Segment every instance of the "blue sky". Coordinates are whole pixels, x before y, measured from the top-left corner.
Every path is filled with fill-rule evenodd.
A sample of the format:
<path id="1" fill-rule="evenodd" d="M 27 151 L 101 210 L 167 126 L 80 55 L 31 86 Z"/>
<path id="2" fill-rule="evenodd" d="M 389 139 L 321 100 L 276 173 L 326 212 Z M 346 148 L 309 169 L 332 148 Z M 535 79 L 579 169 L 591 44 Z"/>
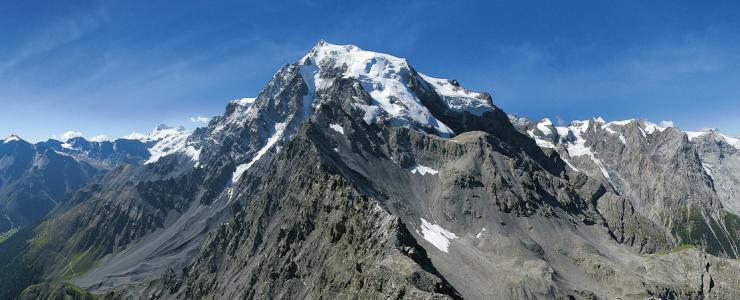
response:
<path id="1" fill-rule="evenodd" d="M 408 58 L 417 70 L 437 77 L 454 78 L 470 89 L 491 92 L 496 103 L 506 111 L 534 118 L 548 117 L 565 121 L 601 116 L 608 120 L 644 118 L 657 122 L 671 119 L 679 127 L 690 130 L 714 126 L 731 135 L 740 135 L 740 19 L 736 15 L 740 5 L 732 2 L 627 1 L 185 1 L 46 1 L 1 1 L 0 12 L 0 137 L 15 133 L 31 141 L 42 140 L 72 129 L 89 137 L 102 134 L 115 138 L 134 131 L 147 132 L 159 123 L 196 127 L 204 124 L 190 121 L 191 117 L 221 115 L 228 100 L 256 95 L 277 69 L 285 63 L 296 61 L 321 39 L 340 44 L 354 43 L 362 48 Z"/>

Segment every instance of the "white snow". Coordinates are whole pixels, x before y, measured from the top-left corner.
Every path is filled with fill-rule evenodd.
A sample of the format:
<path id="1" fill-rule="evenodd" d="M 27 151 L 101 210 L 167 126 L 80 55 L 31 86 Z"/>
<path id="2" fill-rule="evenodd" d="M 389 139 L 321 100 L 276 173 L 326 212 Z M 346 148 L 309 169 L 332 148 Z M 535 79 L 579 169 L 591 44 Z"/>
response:
<path id="1" fill-rule="evenodd" d="M 482 237 L 484 233 L 485 231 L 486 233 L 486 229 L 487 228 L 483 227 L 480 232 L 476 234 L 475 238 L 478 239 Z"/>
<path id="2" fill-rule="evenodd" d="M 243 126 L 248 120 L 256 115 L 252 110 L 255 104 L 256 98 L 243 98 L 230 101 L 230 105 L 231 104 L 235 106 L 233 112 L 225 116 L 225 119 L 221 119 L 218 124 L 213 130 L 211 134 L 218 135 L 228 128 L 239 126 Z"/>
<path id="3" fill-rule="evenodd" d="M 574 121 L 568 129 L 571 134 L 575 137 L 575 141 L 568 143 L 566 147 L 570 156 L 572 157 L 576 157 L 584 155 L 587 155 L 591 153 L 590 148 L 585 146 L 586 140 L 580 136 L 588 129 L 589 125 L 589 121 Z"/>
<path id="4" fill-rule="evenodd" d="M 542 139 L 535 135 L 534 130 L 535 129 L 531 129 L 527 131 L 527 134 L 533 139 L 534 139 L 537 145 L 542 148 L 552 148 L 552 149 L 556 148 L 554 144 L 548 141 L 546 141 Z"/>
<path id="5" fill-rule="evenodd" d="M 62 147 L 68 149 L 74 149 L 73 145 L 70 144 L 65 142 L 66 143 L 62 143 L 61 146 Z"/>
<path id="6" fill-rule="evenodd" d="M 713 167 L 713 165 L 704 163 L 702 163 L 702 165 L 704 169 L 708 176 L 709 175 L 714 181 L 714 179 L 711 168 Z"/>
<path id="7" fill-rule="evenodd" d="M 534 138 L 537 145 L 542 148 L 549 148 L 554 149 L 556 148 L 554 144 L 548 141 L 543 140 L 539 138 L 536 137 Z"/>
<path id="8" fill-rule="evenodd" d="M 714 134 L 717 139 L 723 140 L 730 145 L 737 149 L 740 149 L 740 138 L 735 138 L 721 133 L 716 129 L 707 128 L 700 131 L 693 132 L 691 131 L 685 131 L 689 140 L 692 140 L 708 134 Z"/>
<path id="9" fill-rule="evenodd" d="M 369 123 L 380 121 L 381 117 L 387 117 L 392 125 L 402 127 L 412 127 L 416 125 L 435 129 L 441 136 L 448 136 L 454 134 L 450 128 L 435 118 L 410 89 L 408 83 L 413 75 L 407 61 L 390 55 L 363 50 L 353 45 L 334 45 L 322 41 L 307 54 L 301 61 L 301 74 L 310 90 L 308 97 L 313 98 L 313 94 L 331 85 L 332 81 L 320 77 L 322 71 L 343 70 L 343 77 L 357 79 L 365 90 L 374 100 L 371 105 L 356 105 L 365 110 L 364 120 Z"/>
<path id="10" fill-rule="evenodd" d="M 443 99 L 447 107 L 455 111 L 466 111 L 472 114 L 479 116 L 486 112 L 495 110 L 494 108 L 483 96 L 483 94 L 470 91 L 462 87 L 458 86 L 452 84 L 451 80 L 432 77 L 424 74 L 419 74 Z"/>
<path id="11" fill-rule="evenodd" d="M 577 157 L 587 155 L 597 166 L 600 170 L 603 176 L 608 179 L 612 179 L 601 161 L 597 158 L 592 150 L 586 146 L 586 140 L 581 136 L 589 127 L 591 121 L 573 121 L 568 128 L 570 133 L 575 137 L 575 141 L 567 143 L 566 146 L 567 151 L 570 157 Z M 570 163 L 566 161 L 567 164 L 577 171 Z"/>
<path id="12" fill-rule="evenodd" d="M 737 149 L 740 149 L 740 139 L 731 137 L 723 134 L 720 134 L 721 137 L 729 144 Z"/>
<path id="13" fill-rule="evenodd" d="M 438 249 L 443 252 L 448 253 L 448 248 L 451 240 L 458 238 L 455 234 L 443 228 L 437 224 L 430 223 L 424 219 L 420 218 L 421 221 L 422 237 Z"/>
<path id="14" fill-rule="evenodd" d="M 644 131 L 648 134 L 652 134 L 656 131 L 662 132 L 666 130 L 668 128 L 659 126 L 653 123 L 647 122 L 645 122 L 645 126 Z"/>
<path id="15" fill-rule="evenodd" d="M 232 182 L 236 182 L 241 176 L 251 165 L 247 163 L 243 163 L 245 164 L 238 165 L 236 169 L 232 174 Z"/>
<path id="16" fill-rule="evenodd" d="M 191 133 L 182 127 L 174 128 L 162 125 L 158 125 L 149 135 L 134 133 L 124 138 L 131 139 L 136 139 L 148 144 L 151 144 L 148 149 L 150 153 L 150 157 L 144 164 L 151 164 L 168 155 L 176 153 L 183 153 L 189 156 L 192 160 L 198 162 L 200 151 L 187 144 L 187 139 L 190 134 Z"/>
<path id="17" fill-rule="evenodd" d="M 614 121 L 610 122 L 603 125 L 601 126 L 606 126 L 615 125 L 624 126 L 629 124 L 635 121 L 635 119 L 628 119 L 630 120 Z"/>
<path id="18" fill-rule="evenodd" d="M 3 143 L 9 143 L 13 141 L 17 141 L 21 140 L 18 136 L 14 135 L 10 135 L 9 137 L 3 140 Z"/>
<path id="19" fill-rule="evenodd" d="M 418 164 L 417 164 L 412 167 L 408 170 L 415 174 L 418 173 L 423 176 L 427 174 L 434 175 L 438 173 L 438 171 L 428 167 Z"/>
<path id="20" fill-rule="evenodd" d="M 231 103 L 237 104 L 241 106 L 249 106 L 255 103 L 256 98 L 242 98 L 240 99 L 236 99 L 231 101 Z"/>
<path id="21" fill-rule="evenodd" d="M 541 122 L 537 123 L 536 127 L 544 134 L 547 135 L 551 135 L 552 133 L 551 129 L 549 128 L 552 126 L 552 122 L 547 118 L 543 118 Z"/>
<path id="22" fill-rule="evenodd" d="M 684 132 L 687 134 L 689 140 L 691 140 L 699 137 L 704 135 L 708 133 L 707 131 L 703 131 L 695 132 L 688 131 Z"/>
<path id="23" fill-rule="evenodd" d="M 570 131 L 567 127 L 555 127 L 556 131 L 557 131 L 558 135 L 561 139 L 566 137 L 569 135 Z"/>
<path id="24" fill-rule="evenodd" d="M 329 127 L 335 131 L 341 134 L 344 134 L 344 130 L 342 126 L 338 124 L 330 124 Z"/>
<path id="25" fill-rule="evenodd" d="M 89 140 L 93 142 L 100 142 L 107 141 L 109 140 L 108 136 L 104 134 L 99 134 L 101 135 L 97 135 L 90 138 Z"/>
<path id="26" fill-rule="evenodd" d="M 626 139 L 624 135 L 620 134 L 619 138 L 622 143 L 626 145 Z"/>
<path id="27" fill-rule="evenodd" d="M 256 162 L 276 143 L 283 137 L 287 123 L 276 123 L 274 126 L 275 133 L 269 138 L 268 138 L 265 144 L 255 155 L 249 163 L 243 164 L 238 166 L 236 170 L 232 175 L 232 182 L 236 182 L 246 170 L 247 170 Z"/>

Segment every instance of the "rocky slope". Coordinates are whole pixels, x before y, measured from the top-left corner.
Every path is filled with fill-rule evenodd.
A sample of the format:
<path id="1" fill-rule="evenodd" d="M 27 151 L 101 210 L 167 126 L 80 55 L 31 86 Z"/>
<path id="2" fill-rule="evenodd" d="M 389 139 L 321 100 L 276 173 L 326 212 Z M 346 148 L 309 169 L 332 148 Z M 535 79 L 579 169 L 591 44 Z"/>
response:
<path id="1" fill-rule="evenodd" d="M 668 129 L 649 128 L 642 124 L 613 128 L 581 123 L 565 129 L 536 124 L 523 119 L 509 118 L 488 94 L 468 91 L 456 81 L 421 75 L 403 58 L 322 42 L 297 62 L 283 66 L 257 97 L 231 101 L 223 114 L 182 140 L 154 162 L 121 167 L 81 189 L 49 219 L 0 244 L 0 264 L 23 275 L 0 281 L 7 297 L 34 283 L 68 281 L 111 299 L 356 298 L 453 298 L 488 299 L 529 298 L 733 298 L 740 294 L 740 262 L 725 257 L 735 255 L 730 215 L 687 137 Z M 29 287 L 23 295 L 48 295 L 70 291 L 66 286 L 53 283 Z M 614 140 L 637 149 L 599 142 L 606 128 L 615 131 Z M 684 241 L 696 246 L 673 248 Z M 685 215 L 672 214 L 687 208 Z M 639 161 L 631 165 L 621 159 Z"/>
<path id="2" fill-rule="evenodd" d="M 78 161 L 68 155 L 40 145 L 34 145 L 14 136 L 0 141 L 0 234 L 29 225 L 39 220 L 64 199 L 66 195 L 75 191 L 93 179 L 101 170 L 87 163 Z"/>
<path id="3" fill-rule="evenodd" d="M 716 255 L 737 257 L 740 238 L 740 229 L 736 213 L 733 209 L 740 200 L 733 190 L 735 175 L 739 170 L 734 164 L 735 146 L 717 141 L 718 134 L 688 134 L 672 127 L 663 127 L 641 120 L 606 122 L 598 118 L 592 120 L 572 122 L 569 126 L 555 127 L 547 118 L 537 123 L 511 116 L 521 131 L 533 137 L 542 148 L 555 150 L 567 161 L 571 169 L 598 178 L 613 189 L 614 193 L 628 200 L 617 205 L 611 201 L 599 206 L 600 210 L 607 218 L 613 231 L 621 231 L 619 238 L 627 233 L 629 238 L 624 241 L 643 252 L 652 252 L 681 244 L 690 244 Z M 650 243 L 655 239 L 640 240 L 639 235 L 657 231 L 661 232 L 659 241 Z M 713 176 L 710 162 L 719 166 L 717 176 Z"/>

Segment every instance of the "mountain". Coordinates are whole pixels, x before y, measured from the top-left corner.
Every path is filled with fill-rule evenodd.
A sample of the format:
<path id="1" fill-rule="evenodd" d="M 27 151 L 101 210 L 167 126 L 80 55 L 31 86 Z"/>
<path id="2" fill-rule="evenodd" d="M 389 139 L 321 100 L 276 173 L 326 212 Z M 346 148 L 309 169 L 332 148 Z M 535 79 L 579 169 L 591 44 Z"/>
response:
<path id="1" fill-rule="evenodd" d="M 0 278 L 0 297 L 97 294 L 110 299 L 291 298 L 430 298 L 438 299 L 561 298 L 733 298 L 740 294 L 733 213 L 715 191 L 697 150 L 684 132 L 637 122 L 618 128 L 590 121 L 559 128 L 507 115 L 488 94 L 466 90 L 459 82 L 418 73 L 406 59 L 322 41 L 296 62 L 282 66 L 257 97 L 230 101 L 223 115 L 162 150 L 155 161 L 120 166 L 78 190 L 53 215 L 36 226 L 19 231 L 0 246 L 0 265 L 14 274 Z"/>
<path id="2" fill-rule="evenodd" d="M 98 175 L 102 171 L 87 163 L 78 161 L 66 154 L 58 152 L 46 147 L 30 144 L 15 135 L 0 141 L 0 233 L 7 235 L 13 229 L 32 224 L 43 217 L 69 194 L 75 191 Z"/>
<path id="3" fill-rule="evenodd" d="M 520 131 L 534 138 L 540 147 L 556 151 L 572 169 L 600 179 L 613 193 L 629 201 L 606 202 L 598 209 L 607 218 L 610 228 L 618 233 L 618 239 L 625 241 L 642 252 L 652 252 L 684 244 L 696 246 L 716 255 L 737 257 L 740 240 L 740 221 L 737 208 L 740 203 L 740 197 L 736 190 L 737 176 L 740 172 L 737 153 L 740 143 L 715 131 L 685 133 L 674 127 L 664 127 L 642 120 L 633 120 L 606 122 L 600 118 L 583 121 L 574 121 L 569 126 L 555 127 L 549 119 L 544 119 L 537 123 L 512 116 L 513 122 L 518 125 Z"/>
<path id="4" fill-rule="evenodd" d="M 0 142 L 0 227 L 0 233 L 6 236 L 18 228 L 32 224 L 44 217 L 55 207 L 65 201 L 68 196 L 90 182 L 97 176 L 117 167 L 125 165 L 150 163 L 178 147 L 191 133 L 183 128 L 171 128 L 161 124 L 149 134 L 123 138 L 112 141 L 89 141 L 81 137 L 71 138 L 64 142 L 52 139 L 34 144 L 29 143 L 14 134 Z"/>

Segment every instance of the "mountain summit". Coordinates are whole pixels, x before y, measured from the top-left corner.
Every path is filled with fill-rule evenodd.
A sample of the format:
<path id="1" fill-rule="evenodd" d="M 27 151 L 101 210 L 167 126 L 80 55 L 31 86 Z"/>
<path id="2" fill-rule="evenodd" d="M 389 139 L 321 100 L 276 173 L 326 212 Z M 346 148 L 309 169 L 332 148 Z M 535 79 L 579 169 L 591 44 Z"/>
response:
<path id="1" fill-rule="evenodd" d="M 155 160 L 118 167 L 76 191 L 44 221 L 0 243 L 0 265 L 14 274 L 0 281 L 4 297 L 43 297 L 69 290 L 69 282 L 113 299 L 352 298 L 490 299 L 503 298 L 730 298 L 739 295 L 737 249 L 738 217 L 724 203 L 697 150 L 684 132 L 638 121 L 611 124 L 598 120 L 575 122 L 566 128 L 554 127 L 548 119 L 538 123 L 506 114 L 488 94 L 466 90 L 457 81 L 431 77 L 417 72 L 407 60 L 346 45 L 319 43 L 297 62 L 281 67 L 256 97 L 230 101 L 223 114 L 189 134 L 183 134 Z M 706 144 L 705 153 L 725 153 Z"/>

